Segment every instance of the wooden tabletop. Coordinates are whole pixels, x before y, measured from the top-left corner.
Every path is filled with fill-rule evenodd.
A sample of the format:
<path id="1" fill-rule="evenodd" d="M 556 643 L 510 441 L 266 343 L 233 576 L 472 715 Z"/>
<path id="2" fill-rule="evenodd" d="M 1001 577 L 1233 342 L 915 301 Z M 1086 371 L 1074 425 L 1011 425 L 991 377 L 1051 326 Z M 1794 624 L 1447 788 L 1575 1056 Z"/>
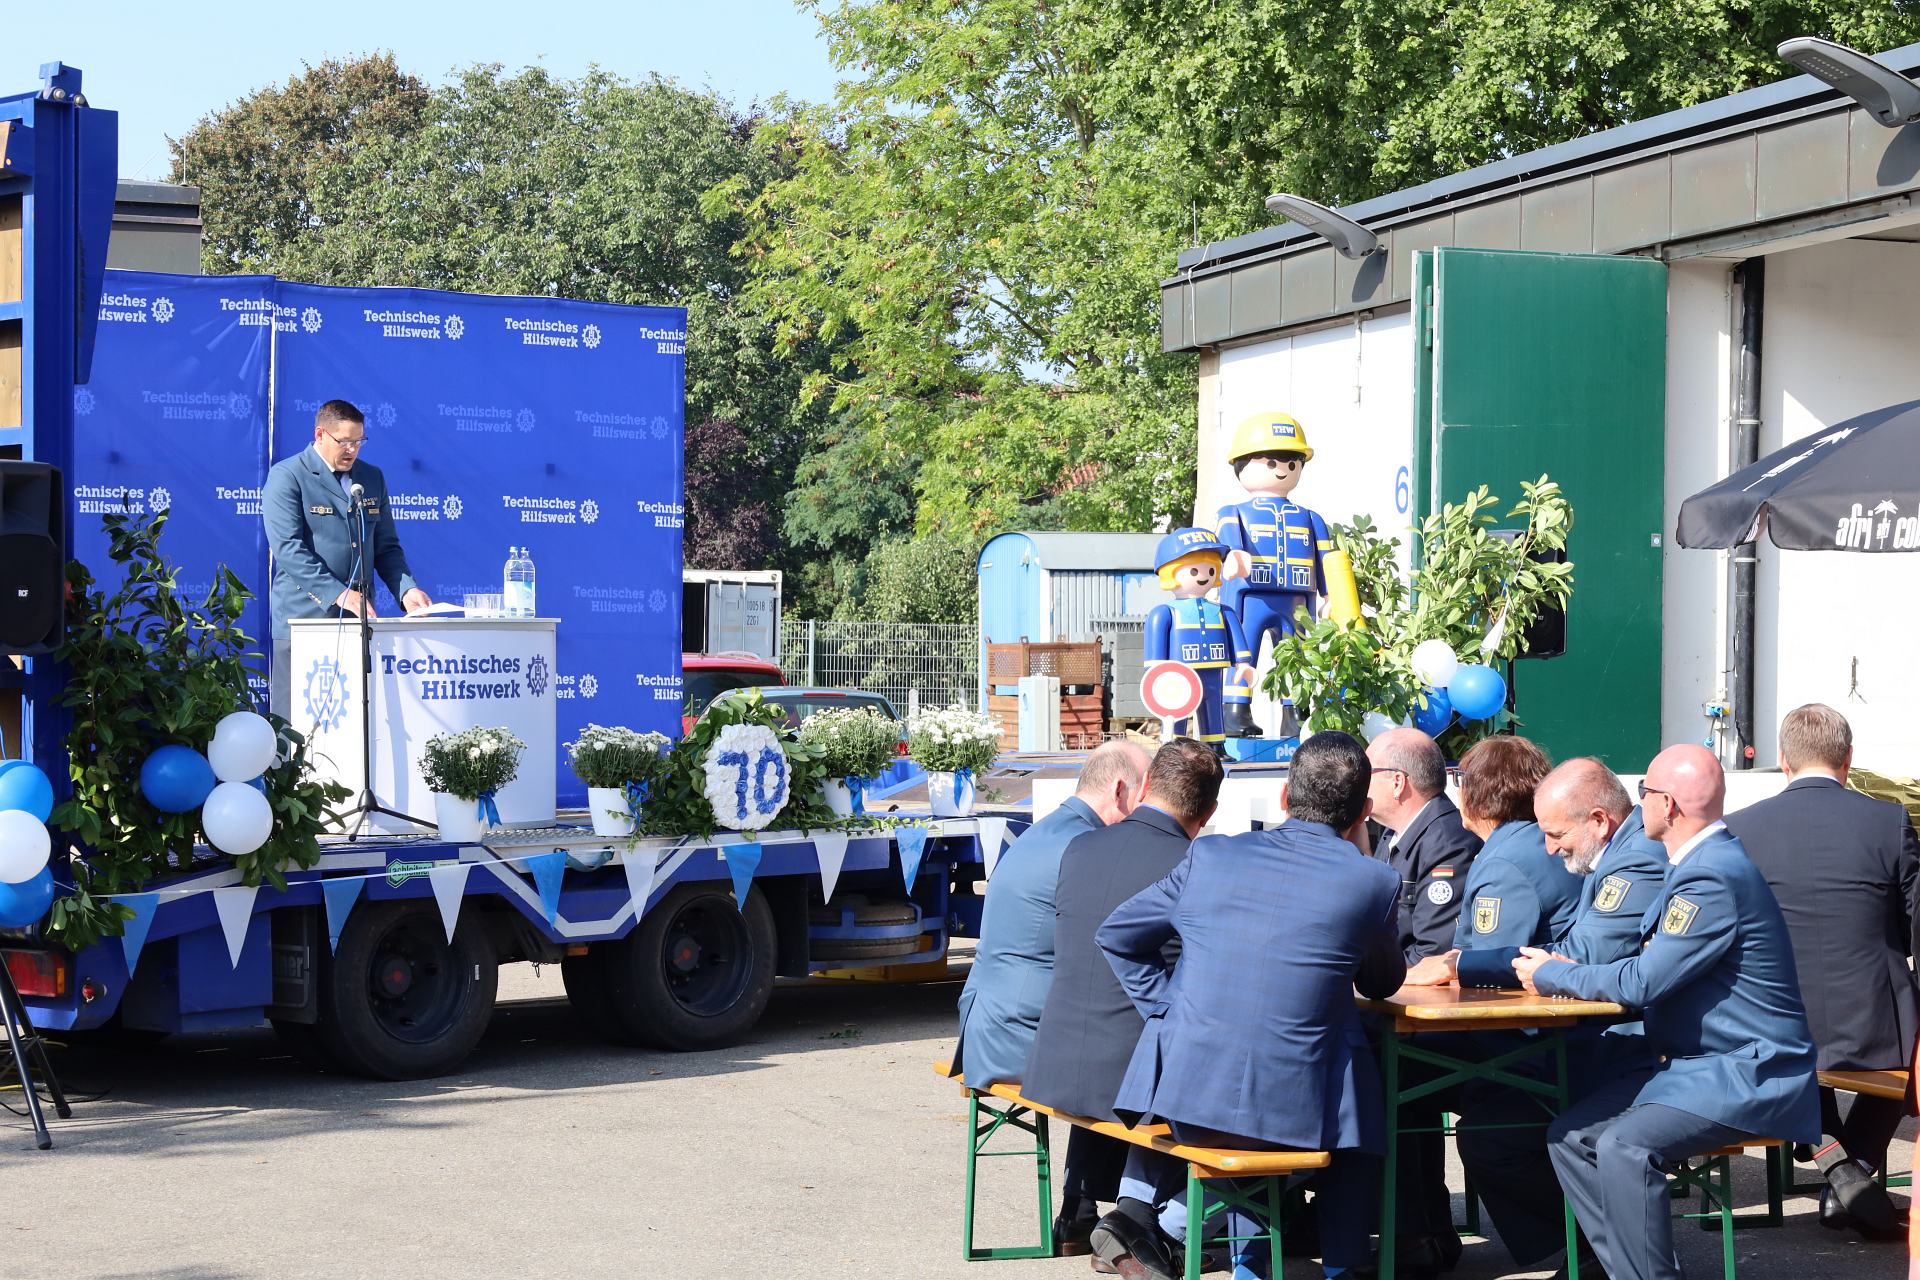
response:
<path id="1" fill-rule="evenodd" d="M 1478 988 L 1404 986 L 1392 996 L 1381 1000 L 1356 998 L 1361 1008 L 1395 1017 L 1396 1030 L 1496 1030 L 1566 1025 L 1580 1019 L 1592 1017 L 1617 1017 L 1628 1012 L 1624 1006 L 1611 1002 L 1538 995 L 1521 990 Z"/>

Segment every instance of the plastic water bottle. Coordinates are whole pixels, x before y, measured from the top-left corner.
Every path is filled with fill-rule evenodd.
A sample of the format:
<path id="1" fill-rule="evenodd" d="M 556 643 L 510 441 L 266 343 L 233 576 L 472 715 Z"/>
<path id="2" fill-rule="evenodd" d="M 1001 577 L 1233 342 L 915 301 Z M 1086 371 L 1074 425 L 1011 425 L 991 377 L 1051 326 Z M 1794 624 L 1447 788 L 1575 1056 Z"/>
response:
<path id="1" fill-rule="evenodd" d="M 526 548 L 510 548 L 510 554 L 505 564 L 503 587 L 505 615 L 509 617 L 531 618 L 536 616 L 536 573 L 534 564 Z"/>

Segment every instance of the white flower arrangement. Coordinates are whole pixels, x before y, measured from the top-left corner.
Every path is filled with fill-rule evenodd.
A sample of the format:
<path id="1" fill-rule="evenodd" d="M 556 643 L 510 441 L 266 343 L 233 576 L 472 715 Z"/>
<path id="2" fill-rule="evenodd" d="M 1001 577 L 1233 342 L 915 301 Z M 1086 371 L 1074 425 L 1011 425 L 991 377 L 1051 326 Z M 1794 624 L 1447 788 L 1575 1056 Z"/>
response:
<path id="1" fill-rule="evenodd" d="M 947 707 L 922 710 L 909 720 L 909 748 L 912 758 L 929 772 L 982 771 L 990 765 L 999 752 L 999 730 L 996 722 L 989 716 L 957 704 Z"/>
<path id="2" fill-rule="evenodd" d="M 791 772 L 778 736 L 771 729 L 755 724 L 730 724 L 718 731 L 703 761 L 706 780 L 704 791 L 718 825 L 734 830 L 759 830 L 769 826 L 788 801 Z"/>
<path id="3" fill-rule="evenodd" d="M 611 727 L 589 724 L 567 748 L 570 766 L 582 782 L 590 788 L 623 788 L 628 782 L 648 779 L 656 772 L 661 758 L 672 744 L 666 735 L 655 732 L 642 733 L 623 727 Z"/>
<path id="4" fill-rule="evenodd" d="M 869 707 L 817 711 L 801 724 L 798 737 L 803 745 L 820 748 L 822 766 L 829 778 L 861 777 L 872 778 L 884 771 L 896 758 L 899 739 L 897 723 Z"/>
<path id="5" fill-rule="evenodd" d="M 504 727 L 477 727 L 433 736 L 426 743 L 421 764 L 422 776 L 430 790 L 473 801 L 483 793 L 500 790 L 517 776 L 520 754 L 527 745 Z"/>

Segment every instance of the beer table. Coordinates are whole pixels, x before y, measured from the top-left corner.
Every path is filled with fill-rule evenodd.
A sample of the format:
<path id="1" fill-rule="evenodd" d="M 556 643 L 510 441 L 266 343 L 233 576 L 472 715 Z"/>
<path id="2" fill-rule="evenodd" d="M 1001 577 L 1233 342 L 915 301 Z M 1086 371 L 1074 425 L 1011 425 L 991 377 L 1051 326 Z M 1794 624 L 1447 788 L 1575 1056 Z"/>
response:
<path id="1" fill-rule="evenodd" d="M 1616 1019 L 1629 1013 L 1618 1003 L 1536 995 L 1522 990 L 1406 986 L 1384 1000 L 1357 998 L 1358 1007 L 1392 1022 L 1382 1038 L 1382 1068 L 1388 1105 L 1379 1252 L 1379 1280 L 1392 1280 L 1395 1275 L 1396 1191 L 1401 1106 L 1471 1080 L 1485 1080 L 1550 1099 L 1556 1113 L 1567 1105 L 1566 1030 L 1584 1019 Z M 1432 1043 L 1403 1043 L 1404 1038 L 1422 1033 L 1482 1034 L 1503 1031 L 1534 1031 L 1522 1045 L 1479 1059 L 1458 1058 L 1434 1048 Z M 1402 1059 L 1437 1067 L 1442 1074 L 1402 1090 L 1400 1077 Z M 1578 1280 L 1575 1222 L 1570 1207 L 1565 1212 L 1569 1278 Z M 1552 1063 L 1551 1079 L 1532 1078 L 1511 1070 L 1515 1065 L 1545 1057 Z"/>

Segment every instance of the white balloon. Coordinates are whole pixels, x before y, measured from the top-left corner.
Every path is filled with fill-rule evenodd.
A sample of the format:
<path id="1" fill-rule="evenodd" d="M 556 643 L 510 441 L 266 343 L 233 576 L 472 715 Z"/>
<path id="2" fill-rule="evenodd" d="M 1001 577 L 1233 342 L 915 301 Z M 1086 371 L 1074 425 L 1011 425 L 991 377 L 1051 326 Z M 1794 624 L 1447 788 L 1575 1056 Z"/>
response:
<path id="1" fill-rule="evenodd" d="M 1393 719 L 1380 712 L 1369 712 L 1363 717 L 1362 734 L 1369 741 L 1376 737 L 1397 727 Z"/>
<path id="2" fill-rule="evenodd" d="M 244 783 L 260 776 L 274 763 L 278 748 L 277 735 L 268 721 L 257 713 L 243 711 L 230 714 L 219 721 L 206 753 L 215 775 L 221 782 Z"/>
<path id="3" fill-rule="evenodd" d="M 211 845 L 230 855 L 238 856 L 253 852 L 265 843 L 272 831 L 273 813 L 267 797 L 245 782 L 222 782 L 214 788 L 201 809 L 201 825 Z"/>
<path id="4" fill-rule="evenodd" d="M 51 848 L 51 838 L 45 823 L 26 810 L 0 810 L 0 883 L 21 883 L 33 879 L 48 864 Z"/>
<path id="5" fill-rule="evenodd" d="M 1411 657 L 1411 665 L 1416 675 L 1430 688 L 1445 688 L 1461 664 L 1451 646 L 1444 641 L 1436 638 L 1422 642 L 1414 648 Z"/>

